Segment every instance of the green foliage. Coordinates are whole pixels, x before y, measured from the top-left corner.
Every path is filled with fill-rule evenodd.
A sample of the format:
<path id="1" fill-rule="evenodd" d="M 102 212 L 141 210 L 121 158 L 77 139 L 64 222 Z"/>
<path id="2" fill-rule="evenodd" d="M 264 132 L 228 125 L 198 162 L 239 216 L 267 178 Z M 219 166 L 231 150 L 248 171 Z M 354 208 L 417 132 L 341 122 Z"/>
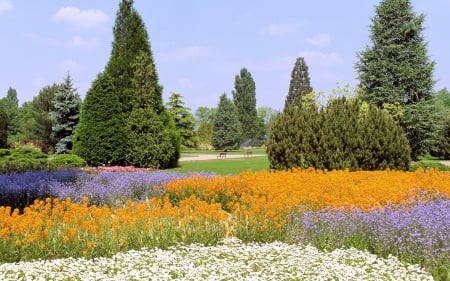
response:
<path id="1" fill-rule="evenodd" d="M 60 85 L 54 84 L 53 85 L 44 87 L 39 93 L 29 104 L 25 104 L 22 106 L 23 114 L 22 116 L 23 120 L 23 129 L 26 141 L 36 143 L 43 151 L 48 152 L 53 150 L 56 142 L 52 134 L 52 121 L 50 117 L 50 113 L 55 111 L 54 101 L 56 96 L 60 89 Z"/>
<path id="2" fill-rule="evenodd" d="M 241 124 L 239 120 L 237 110 L 235 106 L 232 101 L 228 99 L 225 93 L 221 95 L 213 125 L 212 138 L 212 144 L 214 148 L 222 150 L 227 149 L 235 149 L 239 147 L 242 130 Z"/>
<path id="3" fill-rule="evenodd" d="M 429 141 L 430 134 L 426 132 L 425 127 L 431 127 L 433 120 L 422 103 L 430 98 L 435 81 L 433 80 L 434 62 L 431 62 L 427 53 L 427 45 L 422 35 L 425 16 L 415 14 L 409 0 L 383 0 L 376 8 L 376 16 L 372 19 L 371 32 L 372 45 L 368 47 L 362 52 L 358 54 L 359 61 L 356 65 L 362 91 L 361 99 L 381 108 L 385 105 L 400 105 L 405 112 L 400 121 L 406 134 L 412 150 L 411 157 L 416 160 L 418 155 L 425 153 L 430 149 L 426 145 Z M 416 114 L 420 114 L 420 122 L 415 125 Z"/>
<path id="4" fill-rule="evenodd" d="M 2 104 L 0 104 L 0 149 L 3 148 L 7 148 L 8 128 L 8 121 L 9 119 L 7 114 Z"/>
<path id="5" fill-rule="evenodd" d="M 19 131 L 19 125 L 18 120 L 19 122 L 19 106 L 18 101 L 17 94 L 16 90 L 10 87 L 9 88 L 6 97 L 0 99 L 0 103 L 3 104 L 4 110 L 6 113 L 8 120 L 8 136 L 12 136 L 17 134 Z"/>
<path id="6" fill-rule="evenodd" d="M 65 78 L 65 82 L 61 85 L 60 90 L 57 94 L 54 101 L 54 111 L 51 112 L 51 119 L 53 124 L 52 129 L 52 134 L 56 141 L 55 149 L 57 154 L 66 153 L 70 153 L 73 146 L 73 135 L 75 131 L 75 128 L 78 123 L 80 116 L 81 102 L 82 104 L 81 98 L 72 85 L 72 81 L 69 74 Z"/>
<path id="7" fill-rule="evenodd" d="M 133 104 L 136 100 L 137 93 L 135 93 L 131 90 L 137 85 L 133 85 L 133 78 L 136 74 L 136 68 L 138 63 L 136 60 L 138 56 L 142 56 L 141 52 L 145 53 L 149 61 L 146 61 L 145 64 L 149 64 L 149 68 L 155 71 L 155 67 L 150 47 L 149 38 L 143 20 L 133 6 L 133 0 L 122 0 L 119 5 L 119 9 L 116 15 L 115 24 L 113 28 L 113 33 L 114 37 L 111 54 L 105 70 L 111 77 L 116 91 L 119 96 L 119 100 L 123 106 L 123 111 L 127 118 L 132 109 Z M 141 75 L 149 75 L 157 79 L 156 71 L 152 74 L 146 73 L 144 69 Z"/>
<path id="8" fill-rule="evenodd" d="M 311 167 L 330 170 L 335 169 L 366 170 L 400 169 L 407 170 L 410 160 L 410 149 L 406 138 L 401 128 L 390 116 L 387 112 L 378 109 L 373 106 L 362 103 L 357 99 L 342 97 L 329 102 L 326 108 L 319 110 L 313 105 L 288 106 L 278 117 L 272 127 L 270 139 L 267 145 L 267 150 L 271 169 L 288 169 L 294 167 L 306 168 Z"/>
<path id="9" fill-rule="evenodd" d="M 82 105 L 80 120 L 75 131 L 73 153 L 82 157 L 88 164 L 93 166 L 106 165 L 122 165 L 126 163 L 121 159 L 126 152 L 119 150 L 124 147 L 123 143 L 126 143 L 126 137 L 120 116 L 121 112 L 121 105 L 117 96 L 110 76 L 106 73 L 100 73 L 86 94 L 85 100 Z"/>
<path id="10" fill-rule="evenodd" d="M 153 108 L 146 108 L 148 109 L 138 108 L 132 111 L 127 123 L 125 131 L 128 138 L 126 154 L 126 158 L 127 164 L 139 167 L 166 168 L 175 166 L 179 156 L 179 136 L 176 135 L 177 131 L 172 129 L 173 127 L 166 124 L 170 118 L 166 113 L 162 113 L 167 116 L 160 116 L 155 113 Z"/>
<path id="11" fill-rule="evenodd" d="M 303 96 L 309 94 L 314 91 L 310 85 L 310 79 L 307 65 L 303 57 L 298 57 L 291 73 L 291 77 L 289 91 L 285 101 L 285 107 L 292 105 L 301 105 Z"/>
<path id="12" fill-rule="evenodd" d="M 233 99 L 234 104 L 237 110 L 238 118 L 242 128 L 242 134 L 240 137 L 241 142 L 246 140 L 255 139 L 258 135 L 259 130 L 258 125 L 256 105 L 256 88 L 255 83 L 250 72 L 246 68 L 242 68 L 239 75 L 236 75 L 234 86 L 236 90 L 232 91 Z"/>
<path id="13" fill-rule="evenodd" d="M 197 130 L 198 142 L 199 147 L 212 147 L 212 133 L 214 118 L 216 114 L 217 109 L 215 108 L 202 107 L 198 107 L 195 113 L 195 117 Z"/>
<path id="14" fill-rule="evenodd" d="M 38 149 L 34 148 L 26 148 L 22 149 L 0 149 L 0 173 L 23 172 L 29 170 L 37 170 L 44 169 L 48 168 L 47 155 Z"/>
<path id="15" fill-rule="evenodd" d="M 48 159 L 50 166 L 61 167 L 69 168 L 74 167 L 84 167 L 87 165 L 86 161 L 82 158 L 76 155 L 72 154 L 58 154 Z"/>
<path id="16" fill-rule="evenodd" d="M 198 143 L 198 139 L 194 129 L 195 129 L 195 120 L 193 116 L 190 112 L 190 108 L 184 106 L 183 96 L 178 93 L 171 93 L 169 97 L 169 101 L 166 105 L 167 110 L 171 115 L 174 121 L 176 127 L 180 134 L 182 147 L 187 148 L 195 148 Z"/>

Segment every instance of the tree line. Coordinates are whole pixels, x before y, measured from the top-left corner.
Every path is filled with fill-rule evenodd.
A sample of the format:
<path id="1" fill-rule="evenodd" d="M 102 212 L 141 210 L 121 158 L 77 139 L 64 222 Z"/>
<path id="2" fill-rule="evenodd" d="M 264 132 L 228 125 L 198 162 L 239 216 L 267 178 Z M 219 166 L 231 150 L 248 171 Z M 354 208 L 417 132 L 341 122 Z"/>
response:
<path id="1" fill-rule="evenodd" d="M 91 165 L 129 165 L 164 168 L 176 166 L 182 148 L 235 149 L 241 147 L 266 145 L 271 167 L 275 169 L 298 167 L 369 169 L 400 168 L 406 169 L 410 160 L 417 160 L 421 155 L 429 154 L 443 158 L 450 158 L 450 93 L 445 89 L 433 94 L 433 81 L 434 62 L 430 61 L 422 33 L 425 15 L 416 15 L 410 1 L 382 0 L 376 8 L 370 29 L 372 42 L 357 55 L 358 61 L 355 66 L 360 84 L 355 91 L 336 89 L 339 95 L 346 91 L 348 96 L 330 98 L 326 104 L 321 104 L 311 85 L 306 60 L 298 57 L 292 70 L 289 89 L 282 112 L 266 107 L 256 108 L 256 86 L 251 74 L 244 66 L 235 77 L 231 99 L 223 92 L 215 108 L 199 107 L 193 115 L 185 105 L 181 94 L 172 92 L 167 103 L 163 103 L 162 94 L 163 88 L 158 81 L 158 76 L 144 22 L 130 0 L 121 0 L 116 16 L 111 54 L 104 70 L 98 74 L 82 102 L 68 74 L 63 83 L 44 87 L 35 98 L 19 107 L 16 91 L 10 87 L 6 97 L 0 100 L 0 148 L 22 141 L 35 142 L 44 152 L 73 153 L 83 158 Z"/>

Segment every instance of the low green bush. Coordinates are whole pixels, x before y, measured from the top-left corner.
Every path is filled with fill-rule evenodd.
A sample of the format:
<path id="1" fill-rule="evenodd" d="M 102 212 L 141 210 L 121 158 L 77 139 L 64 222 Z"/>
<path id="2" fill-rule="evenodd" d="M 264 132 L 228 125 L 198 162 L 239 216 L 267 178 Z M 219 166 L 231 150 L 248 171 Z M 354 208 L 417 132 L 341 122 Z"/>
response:
<path id="1" fill-rule="evenodd" d="M 72 154 L 60 154 L 52 157 L 48 159 L 48 162 L 50 166 L 63 167 L 67 168 L 68 167 L 83 167 L 87 165 L 86 161 L 82 158 L 76 155 Z"/>

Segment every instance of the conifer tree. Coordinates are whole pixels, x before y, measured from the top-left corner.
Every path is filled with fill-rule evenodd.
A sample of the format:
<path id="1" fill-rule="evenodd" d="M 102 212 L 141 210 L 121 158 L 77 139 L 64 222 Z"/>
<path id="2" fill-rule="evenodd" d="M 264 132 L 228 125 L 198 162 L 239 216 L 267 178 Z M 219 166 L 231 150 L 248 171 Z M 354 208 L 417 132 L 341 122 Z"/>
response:
<path id="1" fill-rule="evenodd" d="M 256 88 L 255 83 L 250 72 L 246 68 L 242 68 L 239 75 L 236 75 L 234 87 L 236 88 L 232 91 L 233 101 L 238 113 L 238 117 L 241 124 L 242 130 L 242 134 L 240 137 L 240 142 L 247 140 L 256 138 L 258 134 L 258 120 L 256 106 Z"/>
<path id="2" fill-rule="evenodd" d="M 100 73 L 88 91 L 82 105 L 80 119 L 75 131 L 74 140 L 73 153 L 83 158 L 90 166 L 107 165 L 124 165 L 125 163 L 121 161 L 121 157 L 125 152 L 117 150 L 122 148 L 121 144 L 126 141 L 125 132 L 120 118 L 121 106 L 118 97 L 115 92 L 111 77 L 106 73 Z"/>
<path id="3" fill-rule="evenodd" d="M 135 68 L 133 65 L 136 61 L 137 56 L 143 52 L 149 57 L 147 62 L 154 73 L 150 75 L 157 81 L 157 75 L 150 47 L 149 38 L 143 20 L 133 6 L 133 0 L 121 0 L 117 14 L 113 31 L 114 39 L 112 45 L 111 55 L 105 70 L 112 78 L 114 87 L 119 96 L 119 100 L 123 106 L 123 111 L 127 118 L 131 111 L 133 103 L 136 99 L 137 94 L 132 91 L 132 80 L 135 73 Z"/>
<path id="4" fill-rule="evenodd" d="M 8 132 L 7 130 L 8 126 L 8 117 L 3 105 L 0 102 L 0 149 L 3 148 L 7 148 L 7 144 Z"/>
<path id="5" fill-rule="evenodd" d="M 19 114 L 19 104 L 17 96 L 17 91 L 9 86 L 6 97 L 2 98 L 0 102 L 3 103 L 4 109 L 8 117 L 8 135 L 11 136 L 16 135 L 19 131 L 19 126 L 18 122 Z"/>
<path id="6" fill-rule="evenodd" d="M 239 122 L 237 109 L 231 100 L 227 98 L 225 93 L 220 96 L 220 100 L 217 109 L 216 115 L 214 119 L 212 135 L 212 144 L 214 148 L 222 150 L 227 149 L 235 149 L 239 147 L 240 138 L 242 131 L 241 123 Z"/>
<path id="7" fill-rule="evenodd" d="M 80 116 L 81 103 L 82 103 L 81 99 L 75 88 L 73 88 L 72 81 L 70 75 L 68 74 L 65 79 L 65 80 L 61 85 L 60 89 L 55 98 L 54 103 L 54 110 L 51 114 L 52 125 L 52 134 L 56 141 L 55 149 L 57 154 L 70 153 L 73 146 L 73 135 L 75 131 L 75 128 L 78 123 Z"/>
<path id="8" fill-rule="evenodd" d="M 170 93 L 169 100 L 166 104 L 166 108 L 173 118 L 175 126 L 178 130 L 180 134 L 181 140 L 181 145 L 187 148 L 195 148 L 198 142 L 196 133 L 195 132 L 195 120 L 193 116 L 190 112 L 190 108 L 184 106 L 183 96 L 178 93 Z"/>
<path id="9" fill-rule="evenodd" d="M 310 79 L 307 65 L 303 57 L 298 57 L 291 73 L 291 78 L 290 82 L 289 91 L 285 101 L 285 108 L 290 105 L 300 105 L 304 96 L 311 93 L 313 90 L 310 84 Z"/>
<path id="10" fill-rule="evenodd" d="M 24 132 L 26 141 L 31 141 L 39 146 L 43 151 L 48 152 L 53 151 L 56 143 L 52 133 L 52 127 L 53 125 L 50 113 L 55 111 L 54 101 L 57 94 L 60 90 L 60 84 L 54 84 L 52 85 L 43 87 L 38 94 L 31 102 L 27 119 L 24 125 Z"/>
<path id="11" fill-rule="evenodd" d="M 409 114 L 425 114 L 420 118 L 430 120 L 431 125 L 431 113 L 427 111 L 426 104 L 422 102 L 430 98 L 435 81 L 433 80 L 434 62 L 431 62 L 427 52 L 427 45 L 422 35 L 425 16 L 422 14 L 416 15 L 409 0 L 383 0 L 376 8 L 375 16 L 372 20 L 371 31 L 371 38 L 372 44 L 358 55 L 359 60 L 356 65 L 362 92 L 361 96 L 363 100 L 375 105 L 380 108 L 399 105 L 404 109 L 405 115 L 400 117 L 400 122 L 407 136 L 412 149 L 412 156 L 415 161 L 419 155 L 427 152 L 427 147 L 429 132 L 414 126 L 413 120 L 417 117 Z M 426 107 L 420 109 L 417 107 L 422 105 Z"/>

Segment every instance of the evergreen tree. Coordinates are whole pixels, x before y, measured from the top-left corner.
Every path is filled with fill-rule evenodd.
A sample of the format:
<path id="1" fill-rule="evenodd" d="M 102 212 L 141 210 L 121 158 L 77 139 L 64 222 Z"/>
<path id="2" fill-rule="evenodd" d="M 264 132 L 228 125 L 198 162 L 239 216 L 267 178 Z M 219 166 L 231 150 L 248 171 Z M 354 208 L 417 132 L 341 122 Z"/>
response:
<path id="1" fill-rule="evenodd" d="M 243 130 L 240 139 L 241 142 L 247 140 L 256 138 L 258 133 L 258 129 L 256 103 L 256 90 L 255 83 L 250 73 L 246 68 L 242 68 L 239 75 L 236 75 L 234 87 L 235 89 L 232 93 L 233 97 L 233 101 L 237 110 L 238 114 L 239 121 Z"/>
<path id="2" fill-rule="evenodd" d="M 135 73 L 135 69 L 134 65 L 137 57 L 143 52 L 149 57 L 147 62 L 154 73 L 150 74 L 157 82 L 157 75 L 150 47 L 149 38 L 143 20 L 133 6 L 133 0 L 122 0 L 119 5 L 119 9 L 116 15 L 115 24 L 113 30 L 114 39 L 112 45 L 112 49 L 110 58 L 106 67 L 106 71 L 112 78 L 114 87 L 119 96 L 119 100 L 123 106 L 123 112 L 127 114 L 123 117 L 127 118 L 132 109 L 133 102 L 136 100 L 136 94 L 131 90 L 134 88 L 132 80 Z M 149 75 L 148 73 L 143 75 Z"/>
<path id="3" fill-rule="evenodd" d="M 100 73 L 86 94 L 86 96 L 81 108 L 80 120 L 75 131 L 74 140 L 73 153 L 83 158 L 89 165 L 94 166 L 109 164 L 112 165 L 123 165 L 126 163 L 121 161 L 121 156 L 126 153 L 117 149 L 122 148 L 122 144 L 127 141 L 120 116 L 121 108 L 118 97 L 115 92 L 111 77 L 106 73 Z"/>
<path id="4" fill-rule="evenodd" d="M 17 96 L 17 91 L 9 86 L 6 97 L 1 99 L 0 103 L 3 103 L 4 109 L 8 117 L 8 135 L 11 136 L 16 135 L 19 131 L 19 123 L 18 125 L 19 117 L 19 104 Z"/>
<path id="5" fill-rule="evenodd" d="M 425 112 L 426 107 L 418 111 L 416 105 L 431 97 L 432 89 L 435 82 L 433 80 L 434 62 L 431 62 L 427 53 L 427 46 L 422 34 L 423 30 L 424 14 L 416 15 L 409 0 L 383 0 L 376 8 L 376 16 L 372 19 L 371 32 L 372 45 L 368 47 L 358 55 L 359 60 L 356 66 L 361 87 L 363 100 L 382 108 L 386 105 L 393 105 L 398 104 L 405 109 L 405 115 L 400 119 L 412 149 L 412 156 L 414 160 L 429 149 L 427 146 L 429 134 L 413 125 L 409 120 L 416 118 L 407 114 L 425 113 L 422 119 L 427 119 L 431 112 Z"/>
<path id="6" fill-rule="evenodd" d="M 126 126 L 126 133 L 128 137 L 128 142 L 126 156 L 127 164 L 133 165 L 139 167 L 167 168 L 176 166 L 179 155 L 179 135 L 174 134 L 174 127 L 167 125 L 171 117 L 165 112 L 167 120 L 162 120 L 161 116 L 155 113 L 152 107 L 146 108 L 137 108 L 132 111 Z"/>
<path id="7" fill-rule="evenodd" d="M 212 133 L 214 118 L 216 114 L 217 109 L 215 108 L 202 107 L 198 107 L 195 113 L 196 121 L 197 132 L 199 147 L 202 148 L 207 148 L 207 149 L 212 147 Z"/>
<path id="8" fill-rule="evenodd" d="M 0 149 L 3 148 L 7 148 L 8 130 L 8 116 L 3 104 L 0 103 Z"/>
<path id="9" fill-rule="evenodd" d="M 285 108 L 290 105 L 300 105 L 302 101 L 302 97 L 314 91 L 310 85 L 310 79 L 307 65 L 303 57 L 298 57 L 295 64 L 291 74 L 291 79 L 290 83 L 288 96 L 286 97 L 285 104 Z"/>
<path id="10" fill-rule="evenodd" d="M 52 134 L 56 141 L 57 142 L 55 148 L 57 154 L 70 153 L 73 145 L 73 136 L 75 129 L 80 117 L 81 99 L 75 88 L 73 88 L 72 81 L 69 73 L 65 79 L 65 80 L 61 85 L 60 89 L 55 98 L 54 103 L 54 111 L 50 113 L 53 124 L 52 129 Z"/>
<path id="11" fill-rule="evenodd" d="M 242 133 L 242 129 L 240 121 L 239 121 L 237 109 L 231 100 L 227 98 L 225 93 L 220 96 L 220 100 L 217 109 L 216 115 L 214 119 L 212 135 L 212 144 L 214 148 L 222 150 L 227 149 L 235 149 L 239 147 L 240 137 Z"/>
<path id="12" fill-rule="evenodd" d="M 55 111 L 54 101 L 56 96 L 60 89 L 60 85 L 55 84 L 42 88 L 37 96 L 33 98 L 28 108 L 24 106 L 21 106 L 29 112 L 24 112 L 24 129 L 25 141 L 32 142 L 40 147 L 42 151 L 47 152 L 53 151 L 56 143 L 52 133 L 52 128 L 53 124 L 50 115 L 50 113 Z"/>
<path id="13" fill-rule="evenodd" d="M 178 130 L 180 134 L 181 140 L 181 146 L 188 148 L 195 148 L 197 144 L 198 140 L 195 131 L 195 120 L 193 116 L 190 112 L 190 108 L 184 106 L 183 96 L 178 93 L 172 93 L 169 97 L 169 101 L 166 105 L 168 112 L 172 115 L 175 125 Z"/>
<path id="14" fill-rule="evenodd" d="M 156 72 L 150 56 L 146 53 L 141 51 L 132 64 L 134 70 L 134 74 L 131 79 L 132 88 L 129 90 L 134 93 L 131 115 L 127 118 L 126 123 L 128 141 L 126 145 L 126 163 L 132 165 L 143 167 L 153 167 L 166 168 L 176 166 L 180 152 L 180 136 L 171 116 L 164 107 L 162 101 L 162 88 L 158 83 Z M 148 145 L 148 143 L 159 144 L 160 149 Z M 142 159 L 142 155 L 146 155 L 150 158 L 146 160 Z M 156 123 L 151 125 L 148 120 Z M 158 116 L 160 122 L 155 121 Z M 156 161 L 162 161 L 159 165 Z M 132 132 L 135 128 L 137 132 Z M 159 128 L 161 123 L 163 127 Z M 158 134 L 154 133 L 158 130 Z M 161 157 L 164 153 L 165 157 Z"/>

